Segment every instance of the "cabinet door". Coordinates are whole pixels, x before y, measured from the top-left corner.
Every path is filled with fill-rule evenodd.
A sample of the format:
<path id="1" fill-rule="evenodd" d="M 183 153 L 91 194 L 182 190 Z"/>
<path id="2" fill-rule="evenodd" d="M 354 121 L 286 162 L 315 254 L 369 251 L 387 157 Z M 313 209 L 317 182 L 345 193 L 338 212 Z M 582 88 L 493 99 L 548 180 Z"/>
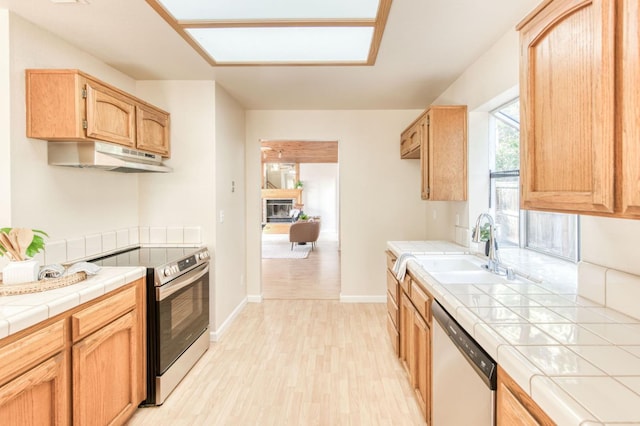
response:
<path id="1" fill-rule="evenodd" d="M 138 149 L 155 153 L 168 157 L 170 152 L 169 119 L 169 115 L 163 112 L 151 108 L 147 106 L 139 105 L 136 108 L 136 145 Z"/>
<path id="2" fill-rule="evenodd" d="M 133 413 L 137 407 L 138 354 L 137 315 L 135 310 L 126 314 L 77 343 L 73 347 L 73 420 L 75 425 L 90 425 L 123 424 Z"/>
<path id="3" fill-rule="evenodd" d="M 551 426 L 555 424 L 519 386 L 499 366 L 498 374 L 496 412 L 496 426 Z"/>
<path id="4" fill-rule="evenodd" d="M 426 322 L 418 312 L 415 312 L 412 325 L 413 329 L 413 352 L 414 360 L 412 380 L 419 405 L 428 424 L 430 423 L 430 374 L 431 370 L 430 355 L 430 331 Z"/>
<path id="5" fill-rule="evenodd" d="M 131 147 L 135 147 L 135 105 L 133 101 L 114 91 L 88 80 L 86 86 L 86 115 L 87 137 Z"/>
<path id="6" fill-rule="evenodd" d="M 44 70 L 28 69 L 25 76 L 26 90 L 26 120 L 27 128 L 26 132 L 28 137 L 49 140 L 85 140 L 85 131 L 82 125 L 85 114 L 85 104 L 82 97 L 82 89 L 84 85 L 84 81 L 78 73 L 72 70 Z"/>
<path id="7" fill-rule="evenodd" d="M 526 209 L 584 212 L 614 212 L 614 134 L 615 0 L 557 0 L 550 3 L 532 18 L 521 26 L 521 74 L 520 78 L 521 106 L 521 208 Z"/>
<path id="8" fill-rule="evenodd" d="M 440 201 L 465 201 L 467 197 L 467 114 L 465 106 L 442 106 L 429 109 L 427 124 L 428 128 L 429 151 L 428 160 L 428 177 L 423 177 L 424 182 L 428 182 L 428 199 Z"/>
<path id="9" fill-rule="evenodd" d="M 622 8 L 618 12 L 621 36 L 619 40 L 621 44 L 618 59 L 619 85 L 617 89 L 619 104 L 618 110 L 620 119 L 618 137 L 621 143 L 622 156 L 617 166 L 617 175 L 618 187 L 621 191 L 620 198 L 621 213 L 628 217 L 640 217 L 640 164 L 638 160 L 640 156 L 640 100 L 638 94 L 640 90 L 640 7 L 637 0 L 625 0 L 621 2 Z"/>
<path id="10" fill-rule="evenodd" d="M 399 326 L 400 342 L 400 347 L 399 349 L 401 362 L 410 379 L 412 379 L 413 363 L 414 359 L 413 352 L 413 319 L 415 311 L 408 296 L 401 290 L 400 299 L 400 322 Z"/>
<path id="11" fill-rule="evenodd" d="M 0 423 L 8 425 L 66 425 L 70 423 L 68 372 L 68 364 L 66 352 L 62 352 L 25 372 L 0 388 Z"/>
<path id="12" fill-rule="evenodd" d="M 401 134 L 401 159 L 416 159 L 420 158 L 420 148 L 423 137 L 423 127 L 424 118 L 420 118 L 419 120 Z"/>

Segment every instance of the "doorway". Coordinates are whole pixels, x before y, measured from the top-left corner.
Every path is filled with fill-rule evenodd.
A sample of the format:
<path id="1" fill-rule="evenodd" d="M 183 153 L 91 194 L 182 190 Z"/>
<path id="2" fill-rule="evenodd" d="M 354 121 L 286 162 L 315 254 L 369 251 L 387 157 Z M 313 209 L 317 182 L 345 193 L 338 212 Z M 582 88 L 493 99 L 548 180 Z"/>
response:
<path id="1" fill-rule="evenodd" d="M 262 162 L 262 232 L 261 236 L 262 266 L 261 279 L 263 299 L 327 299 L 338 300 L 340 295 L 339 208 L 339 194 L 337 142 L 313 141 L 261 141 Z M 313 241 L 290 242 L 290 232 L 295 241 L 301 234 L 303 239 L 315 237 L 307 235 L 305 229 L 319 227 L 319 236 Z M 273 205 L 279 206 L 276 216 L 275 211 Z"/>

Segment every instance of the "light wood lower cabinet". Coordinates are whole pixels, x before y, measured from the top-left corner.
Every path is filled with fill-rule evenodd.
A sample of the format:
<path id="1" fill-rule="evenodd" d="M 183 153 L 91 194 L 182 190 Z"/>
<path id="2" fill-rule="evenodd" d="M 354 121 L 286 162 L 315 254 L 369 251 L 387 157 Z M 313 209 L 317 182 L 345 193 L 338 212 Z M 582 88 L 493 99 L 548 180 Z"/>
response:
<path id="1" fill-rule="evenodd" d="M 428 324 L 416 310 L 414 314 L 412 326 L 412 340 L 411 349 L 414 360 L 413 364 L 412 381 L 417 399 L 423 414 L 429 422 L 430 416 L 431 358 L 430 359 L 431 347 L 430 328 Z"/>
<path id="2" fill-rule="evenodd" d="M 496 413 L 497 426 L 536 426 L 540 425 L 547 426 L 556 425 L 519 385 L 500 367 L 498 367 L 497 400 L 497 415 Z"/>
<path id="3" fill-rule="evenodd" d="M 70 423 L 69 408 L 68 363 L 66 352 L 62 352 L 36 365 L 6 384 L 0 387 L 0 417 L 2 425 L 66 425 Z"/>
<path id="4" fill-rule="evenodd" d="M 139 402 L 134 399 L 137 392 L 137 376 L 136 372 L 137 344 L 136 334 L 137 322 L 135 312 L 131 311 L 97 331 L 73 346 L 73 419 L 75 425 L 86 425 L 90 424 L 103 425 L 116 423 L 121 424 L 133 414 Z"/>
<path id="5" fill-rule="evenodd" d="M 430 325 L 431 321 L 430 310 L 425 311 L 424 306 L 416 307 L 411 296 L 403 289 L 400 293 L 400 321 L 399 325 L 400 343 L 400 359 L 415 392 L 416 398 L 427 423 L 430 423 L 431 415 L 431 336 Z M 409 293 L 419 292 L 417 300 L 430 305 L 431 298 L 414 280 L 410 278 Z M 429 316 L 425 317 L 424 312 L 429 312 Z"/>
<path id="6" fill-rule="evenodd" d="M 80 306 L 0 341 L 0 425 L 120 425 L 126 422 L 146 396 L 145 293 L 144 279 L 140 279 L 96 300 Z"/>
<path id="7" fill-rule="evenodd" d="M 400 313 L 399 304 L 400 302 L 399 297 L 400 287 L 398 282 L 392 272 L 396 257 L 394 254 L 388 251 L 386 252 L 387 262 L 386 278 L 387 288 L 387 329 L 392 346 L 396 355 L 400 356 L 399 338 L 400 340 L 399 331 Z"/>

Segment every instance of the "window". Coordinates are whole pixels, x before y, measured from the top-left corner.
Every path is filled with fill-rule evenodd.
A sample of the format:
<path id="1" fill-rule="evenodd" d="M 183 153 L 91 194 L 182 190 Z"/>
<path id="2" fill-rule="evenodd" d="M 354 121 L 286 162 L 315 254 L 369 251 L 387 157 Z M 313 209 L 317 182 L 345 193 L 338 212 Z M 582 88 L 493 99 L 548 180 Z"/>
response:
<path id="1" fill-rule="evenodd" d="M 576 262 L 579 258 L 578 247 L 578 230 L 579 222 L 578 215 L 520 210 L 519 205 L 519 169 L 520 165 L 519 126 L 519 100 L 515 99 L 491 112 L 490 117 L 491 138 L 490 193 L 489 205 L 494 214 L 497 227 L 497 241 L 503 247 L 523 247 Z"/>

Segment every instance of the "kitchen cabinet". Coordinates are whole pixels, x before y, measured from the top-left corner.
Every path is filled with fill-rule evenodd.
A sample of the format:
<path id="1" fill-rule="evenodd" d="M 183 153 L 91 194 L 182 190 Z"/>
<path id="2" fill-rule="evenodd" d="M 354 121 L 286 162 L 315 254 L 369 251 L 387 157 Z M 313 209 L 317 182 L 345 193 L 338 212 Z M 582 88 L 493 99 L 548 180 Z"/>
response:
<path id="1" fill-rule="evenodd" d="M 69 361 L 68 354 L 65 348 L 68 327 L 64 319 L 59 319 L 29 333 L 12 336 L 17 338 L 3 339 L 6 343 L 0 346 L 0 414 L 3 424 L 12 425 L 37 425 L 50 424 L 65 425 L 70 423 L 70 387 L 68 379 Z"/>
<path id="2" fill-rule="evenodd" d="M 426 121 L 420 150 L 421 172 L 421 195 L 423 200 L 440 201 L 467 201 L 467 106 L 431 106 L 426 113 Z"/>
<path id="3" fill-rule="evenodd" d="M 73 416 L 74 424 L 122 424 L 131 416 L 144 396 L 144 392 L 140 393 L 142 376 L 139 368 L 141 327 L 139 321 L 137 287 L 131 287 L 126 290 L 72 315 L 73 341 Z M 140 307 L 145 304 L 142 299 Z"/>
<path id="4" fill-rule="evenodd" d="M 423 200 L 440 201 L 463 201 L 467 199 L 467 106 L 431 106 L 412 123 L 401 135 L 401 158 L 419 158 L 421 167 L 421 196 Z"/>
<path id="5" fill-rule="evenodd" d="M 409 277 L 409 294 L 401 286 L 400 293 L 399 315 L 400 321 L 399 327 L 400 343 L 400 360 L 407 374 L 415 393 L 416 399 L 427 422 L 430 423 L 431 387 L 431 334 L 430 330 L 431 318 L 430 311 L 427 307 L 431 302 L 432 298 L 427 294 L 415 280 Z"/>
<path id="6" fill-rule="evenodd" d="M 57 70 L 27 69 L 26 74 L 26 85 L 27 137 L 52 141 L 87 141 L 98 140 L 117 144 L 170 157 L 169 129 L 170 114 L 131 95 L 78 70 Z"/>
<path id="7" fill-rule="evenodd" d="M 640 71 L 638 45 L 639 15 L 637 0 L 592 0 L 547 0 L 517 26 L 520 32 L 521 148 L 521 208 L 529 209 L 623 217 L 640 218 L 640 168 L 637 159 L 640 154 L 638 140 L 640 126 L 638 92 L 640 85 L 637 75 Z"/>
<path id="8" fill-rule="evenodd" d="M 5 424 L 35 425 L 46 424 L 124 424 L 146 397 L 146 348 L 144 280 L 139 279 L 100 298 L 82 305 L 20 332 L 0 340 L 0 409 L 0 416 Z"/>
<path id="9" fill-rule="evenodd" d="M 169 115 L 147 106 L 136 105 L 136 147 L 142 150 L 157 153 L 168 158 L 170 150 L 169 139 Z"/>
<path id="10" fill-rule="evenodd" d="M 420 159 L 420 149 L 422 141 L 426 116 L 427 115 L 423 114 L 410 125 L 401 135 L 401 142 L 400 147 L 401 159 Z"/>
<path id="11" fill-rule="evenodd" d="M 555 424 L 548 416 L 531 398 L 522 388 L 518 386 L 512 378 L 500 367 L 498 367 L 497 388 L 496 426 L 537 426 L 537 425 L 550 426 Z"/>
<path id="12" fill-rule="evenodd" d="M 136 108 L 135 103 L 117 92 L 88 79 L 80 79 L 83 80 L 86 103 L 86 119 L 83 119 L 83 128 L 86 122 L 86 134 L 87 138 L 107 141 L 134 148 L 136 147 L 135 130 L 135 118 Z"/>
<path id="13" fill-rule="evenodd" d="M 399 284 L 392 272 L 396 257 L 393 253 L 387 251 L 387 267 L 386 271 L 387 293 L 387 329 L 394 352 L 399 356 L 400 355 L 399 340 L 399 323 L 400 319 L 399 302 Z"/>

